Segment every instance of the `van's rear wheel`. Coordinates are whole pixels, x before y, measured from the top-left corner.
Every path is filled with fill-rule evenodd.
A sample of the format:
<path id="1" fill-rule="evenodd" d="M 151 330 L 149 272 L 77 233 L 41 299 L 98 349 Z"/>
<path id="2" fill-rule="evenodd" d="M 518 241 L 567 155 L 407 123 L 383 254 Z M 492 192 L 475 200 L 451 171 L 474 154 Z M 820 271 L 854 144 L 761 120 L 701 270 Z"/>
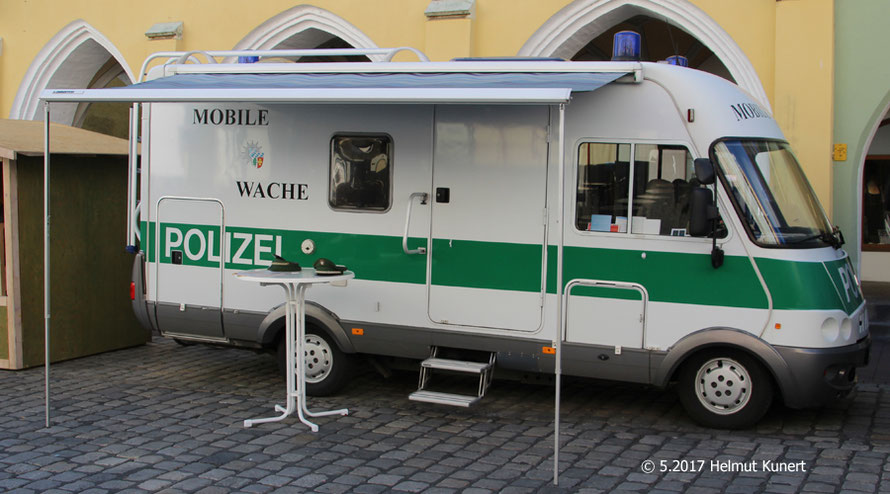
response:
<path id="1" fill-rule="evenodd" d="M 352 356 L 342 352 L 325 332 L 313 326 L 307 326 L 303 348 L 303 363 L 305 371 L 306 391 L 309 396 L 329 396 L 335 394 L 347 383 L 352 371 Z M 283 376 L 286 371 L 286 345 L 282 330 L 282 336 L 279 340 L 277 351 L 277 358 L 279 370 Z M 300 355 L 295 355 L 298 366 L 300 363 Z"/>
<path id="2" fill-rule="evenodd" d="M 679 398 L 687 412 L 696 422 L 707 427 L 733 429 L 746 428 L 754 425 L 763 417 L 770 407 L 773 397 L 773 385 L 770 376 L 761 364 L 746 354 L 731 350 L 713 350 L 700 353 L 692 357 L 682 368 L 679 377 Z"/>

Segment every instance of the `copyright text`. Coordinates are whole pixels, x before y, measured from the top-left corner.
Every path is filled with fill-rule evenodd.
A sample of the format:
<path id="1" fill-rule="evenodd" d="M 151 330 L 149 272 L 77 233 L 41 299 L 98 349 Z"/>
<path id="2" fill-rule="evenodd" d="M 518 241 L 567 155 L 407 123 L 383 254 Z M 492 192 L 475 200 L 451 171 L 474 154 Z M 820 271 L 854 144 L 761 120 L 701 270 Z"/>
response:
<path id="1" fill-rule="evenodd" d="M 641 469 L 644 473 L 687 472 L 701 472 L 707 470 L 713 472 L 731 473 L 736 472 L 753 472 L 786 473 L 807 472 L 806 462 L 802 460 L 793 462 L 769 460 L 748 460 L 744 461 L 734 460 L 699 460 L 667 460 L 644 460 L 641 464 Z"/>

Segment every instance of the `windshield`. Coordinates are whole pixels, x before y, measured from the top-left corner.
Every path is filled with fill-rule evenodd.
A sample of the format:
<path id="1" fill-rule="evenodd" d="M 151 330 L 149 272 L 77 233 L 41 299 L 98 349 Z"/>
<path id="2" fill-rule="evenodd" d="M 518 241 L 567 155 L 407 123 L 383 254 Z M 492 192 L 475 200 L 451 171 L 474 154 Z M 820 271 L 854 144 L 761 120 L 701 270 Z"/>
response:
<path id="1" fill-rule="evenodd" d="M 791 150 L 787 143 L 775 141 L 729 139 L 714 144 L 713 156 L 720 168 L 727 187 L 738 211 L 754 241 L 763 246 L 823 247 L 834 242 L 829 222 Z"/>

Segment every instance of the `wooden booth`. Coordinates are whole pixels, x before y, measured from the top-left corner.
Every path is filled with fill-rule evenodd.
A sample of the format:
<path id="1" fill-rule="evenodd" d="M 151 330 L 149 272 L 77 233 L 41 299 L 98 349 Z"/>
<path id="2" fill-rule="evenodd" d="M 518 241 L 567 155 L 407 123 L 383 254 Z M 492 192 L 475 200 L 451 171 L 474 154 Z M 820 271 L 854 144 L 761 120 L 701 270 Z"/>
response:
<path id="1" fill-rule="evenodd" d="M 137 321 L 133 313 L 129 292 L 133 257 L 125 249 L 128 144 L 125 140 L 71 127 L 52 124 L 51 131 L 50 211 L 51 215 L 51 320 L 51 362 L 59 361 L 142 344 L 150 340 L 150 335 Z M 44 218 L 43 179 L 44 126 L 42 122 L 0 119 L 0 143 L 2 206 L 0 233 L 0 369 L 20 369 L 44 364 Z"/>

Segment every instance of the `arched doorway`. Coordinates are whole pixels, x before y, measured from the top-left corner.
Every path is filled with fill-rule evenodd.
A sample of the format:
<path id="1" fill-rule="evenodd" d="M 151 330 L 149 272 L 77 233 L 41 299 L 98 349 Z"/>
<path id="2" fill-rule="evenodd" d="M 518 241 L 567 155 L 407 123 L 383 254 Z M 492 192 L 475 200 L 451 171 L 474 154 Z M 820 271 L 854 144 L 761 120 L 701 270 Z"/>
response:
<path id="1" fill-rule="evenodd" d="M 104 88 L 131 84 L 133 80 L 132 72 L 121 54 L 108 39 L 84 21 L 78 20 L 66 26 L 48 42 L 31 63 L 14 99 L 10 117 L 14 119 L 39 120 L 44 118 L 38 95 L 45 89 Z M 128 105 L 112 103 L 98 105 L 85 103 L 77 104 L 56 104 L 51 118 L 55 122 L 80 127 L 126 138 L 128 130 Z"/>
<path id="2" fill-rule="evenodd" d="M 319 48 L 378 48 L 368 36 L 344 19 L 324 9 L 307 5 L 300 5 L 287 10 L 273 17 L 254 29 L 234 46 L 234 50 L 312 49 Z M 365 61 L 378 59 L 378 54 L 367 57 L 303 57 L 293 61 L 306 62 L 329 61 Z"/>
<path id="3" fill-rule="evenodd" d="M 751 63 L 733 39 L 709 16 L 687 0 L 576 0 L 555 14 L 536 31 L 519 51 L 519 56 L 555 56 L 568 59 L 583 60 L 609 59 L 611 55 L 612 34 L 622 29 L 642 30 L 643 38 L 650 37 L 652 42 L 644 42 L 644 60 L 657 61 L 676 54 L 687 56 L 691 66 L 713 73 L 734 82 L 754 96 L 765 109 L 771 108 L 762 85 Z"/>
<path id="4" fill-rule="evenodd" d="M 636 14 L 611 27 L 585 45 L 573 56 L 571 60 L 610 60 L 614 34 L 624 30 L 631 30 L 641 34 L 641 58 L 645 61 L 660 61 L 674 55 L 687 57 L 690 67 L 712 73 L 731 81 L 735 81 L 727 68 L 713 52 L 699 40 L 684 30 L 662 20 L 643 14 Z"/>
<path id="5" fill-rule="evenodd" d="M 861 244 L 861 266 L 859 273 L 863 281 L 890 282 L 890 110 L 886 109 L 863 152 L 864 158 L 860 169 L 859 226 L 860 234 L 858 240 Z"/>

